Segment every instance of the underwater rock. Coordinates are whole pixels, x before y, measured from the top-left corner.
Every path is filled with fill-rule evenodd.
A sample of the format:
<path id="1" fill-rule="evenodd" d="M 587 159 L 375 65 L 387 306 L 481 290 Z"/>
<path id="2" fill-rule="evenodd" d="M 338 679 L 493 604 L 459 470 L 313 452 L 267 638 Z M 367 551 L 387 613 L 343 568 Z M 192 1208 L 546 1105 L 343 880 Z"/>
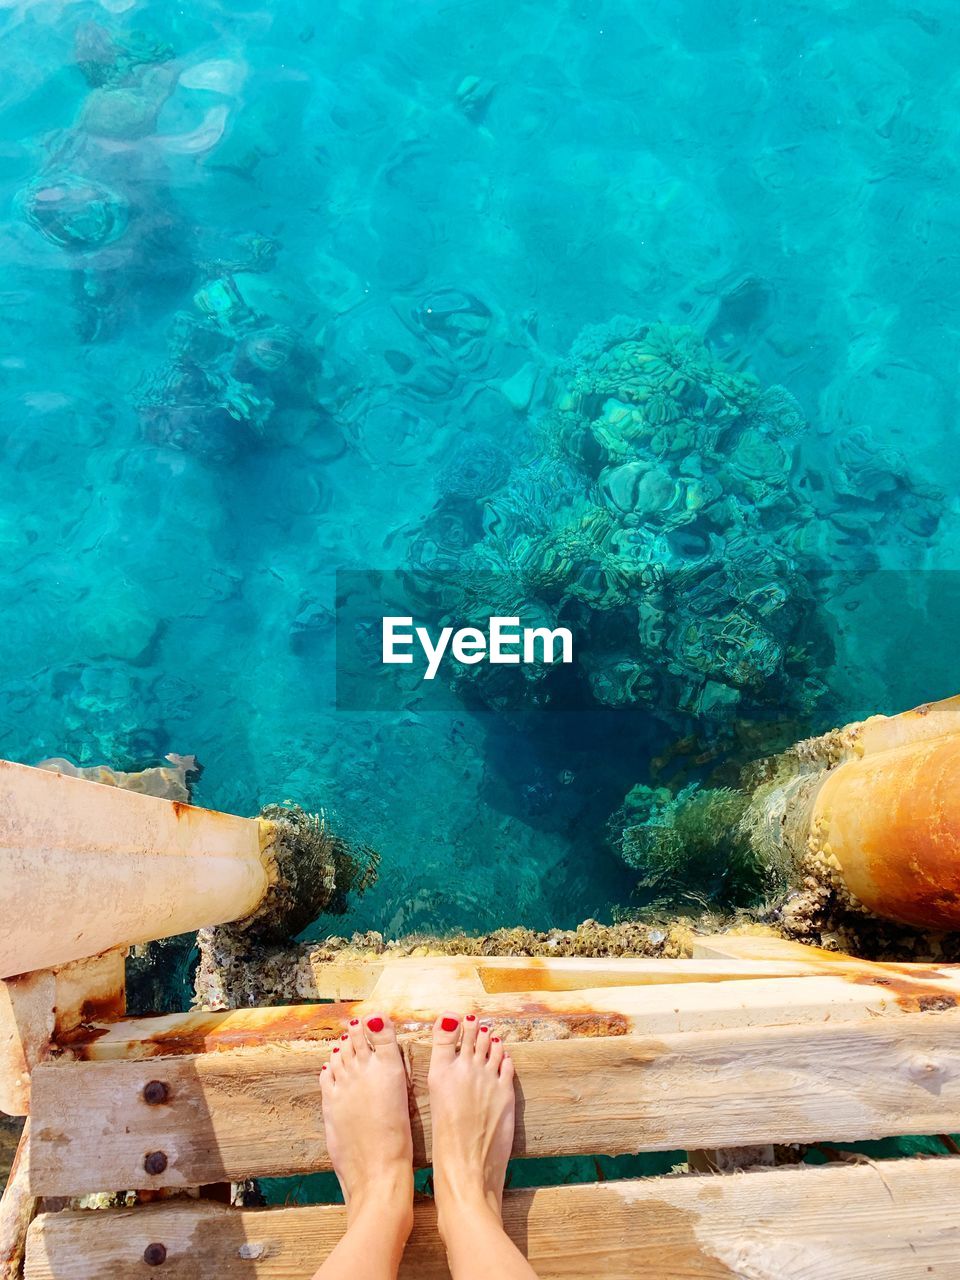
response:
<path id="1" fill-rule="evenodd" d="M 490 440 L 470 438 L 458 445 L 449 461 L 442 467 L 438 477 L 438 487 L 445 497 L 457 499 L 479 499 L 499 488 L 509 473 L 510 464 L 508 455 Z"/>
<path id="2" fill-rule="evenodd" d="M 32 681 L 28 695 L 38 723 L 48 726 L 48 732 L 38 736 L 39 751 L 64 752 L 85 767 L 106 759 L 116 763 L 113 767 L 130 768 L 145 759 L 162 758 L 164 748 L 159 727 L 163 721 L 153 683 L 133 663 L 111 662 L 78 662 L 50 668 L 44 672 L 42 682 Z M 25 693 L 14 688 L 5 692 L 5 700 L 23 699 Z"/>
<path id="3" fill-rule="evenodd" d="M 145 438 L 154 444 L 190 453 L 212 462 L 225 462 L 237 456 L 251 440 L 249 427 L 256 434 L 272 408 L 230 377 L 188 361 L 174 360 L 154 374 L 147 382 L 137 402 Z"/>
<path id="4" fill-rule="evenodd" d="M 154 64 L 169 62 L 175 55 L 171 46 L 142 32 L 133 32 L 119 39 L 98 23 L 89 20 L 78 27 L 74 39 L 74 50 L 76 64 L 89 85 L 94 89 L 127 83 L 142 69 Z"/>
<path id="5" fill-rule="evenodd" d="M 211 462 L 226 462 L 257 442 L 299 446 L 317 462 L 337 458 L 345 446 L 337 420 L 322 403 L 322 356 L 309 335 L 290 321 L 312 314 L 312 302 L 274 271 L 275 244 L 257 236 L 237 244 L 233 264 L 246 269 L 221 271 L 227 256 L 209 264 L 213 273 L 193 294 L 194 310 L 178 312 L 170 331 L 170 359 L 144 381 L 137 403 L 145 437 L 155 444 L 187 452 Z"/>
<path id="6" fill-rule="evenodd" d="M 92 136 L 120 140 L 131 141 L 145 137 L 153 132 L 162 102 L 135 90 L 109 88 L 93 90 L 87 98 L 81 118 L 81 127 Z"/>
<path id="7" fill-rule="evenodd" d="M 467 118 L 478 123 L 483 120 L 497 86 L 494 81 L 474 75 L 467 75 L 460 82 L 455 92 L 456 103 Z"/>
<path id="8" fill-rule="evenodd" d="M 61 756 L 39 761 L 36 767 L 58 773 L 182 803 L 190 803 L 192 782 L 202 771 L 194 755 L 184 756 L 171 753 L 165 757 L 169 765 L 155 766 L 133 772 L 118 771 L 106 765 L 77 766 Z"/>
<path id="9" fill-rule="evenodd" d="M 527 362 L 510 377 L 502 381 L 499 385 L 500 390 L 512 409 L 519 413 L 525 411 L 529 406 L 533 398 L 539 371 L 536 365 L 532 362 Z"/>
<path id="10" fill-rule="evenodd" d="M 902 461 L 874 447 L 864 432 L 843 443 L 833 488 L 808 472 L 800 442 L 807 424 L 796 400 L 782 387 L 763 388 L 756 379 L 719 361 L 692 329 L 620 318 L 582 331 L 557 376 L 555 398 L 505 482 L 494 468 L 483 492 L 484 454 L 470 471 L 471 484 L 447 489 L 411 547 L 411 563 L 423 567 L 426 548 L 447 548 L 432 564 L 460 571 L 459 586 L 443 592 L 443 608 L 467 622 L 490 615 L 490 574 L 514 577 L 516 610 L 548 615 L 575 632 L 575 691 L 568 672 L 525 667 L 493 672 L 478 665 L 459 678 L 463 691 L 491 706 L 546 705 L 559 687 L 568 705 L 644 706 L 666 725 L 682 730 L 693 721 L 706 736 L 729 732 L 736 721 L 806 716 L 824 691 L 818 673 L 828 665 L 832 642 L 819 602 L 828 570 L 848 566 L 852 523 L 890 520 L 899 527 L 911 512 L 917 537 L 928 537 L 936 527 L 937 511 L 911 483 Z M 459 529 L 481 520 L 484 532 L 463 551 L 449 537 L 452 495 L 460 501 Z"/>
<path id="11" fill-rule="evenodd" d="M 62 248 L 77 251 L 87 251 L 99 248 L 120 238 L 127 226 L 129 212 L 125 201 L 100 183 L 71 174 L 49 174 L 21 195 L 20 201 L 24 216 L 29 224 L 49 241 Z"/>
<path id="12" fill-rule="evenodd" d="M 612 843 L 625 862 L 640 873 L 638 888 L 645 899 L 663 907 L 695 899 L 714 902 L 723 910 L 756 902 L 771 886 L 771 875 L 739 829 L 749 803 L 747 794 L 728 788 L 706 788 L 693 783 L 674 795 L 667 789 L 635 785 L 609 824 Z"/>

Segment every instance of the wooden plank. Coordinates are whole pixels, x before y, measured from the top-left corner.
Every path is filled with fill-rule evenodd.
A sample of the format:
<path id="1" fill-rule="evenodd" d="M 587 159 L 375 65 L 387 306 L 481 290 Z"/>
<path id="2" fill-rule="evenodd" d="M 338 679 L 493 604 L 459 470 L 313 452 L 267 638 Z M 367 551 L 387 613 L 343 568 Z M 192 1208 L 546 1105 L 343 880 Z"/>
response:
<path id="1" fill-rule="evenodd" d="M 0 1202 L 0 1280 L 19 1280 L 23 1261 L 27 1230 L 37 1211 L 38 1201 L 31 1191 L 29 1184 L 29 1141 L 30 1121 L 28 1117 L 23 1130 L 15 1157 Z"/>
<path id="2" fill-rule="evenodd" d="M 327 1041 L 336 1037 L 351 1017 L 387 1010 L 403 1034 L 424 1034 L 443 1005 L 491 1019 L 505 1037 L 559 1039 L 574 1035 L 658 1034 L 776 1024 L 852 1020 L 882 1015 L 895 1017 L 920 1011 L 960 1006 L 960 976 L 953 972 L 922 969 L 923 977 L 903 976 L 884 966 L 879 972 L 841 971 L 832 975 L 728 982 L 693 982 L 572 990 L 473 995 L 449 993 L 434 975 L 426 990 L 385 992 L 382 1000 L 191 1013 L 90 1024 L 61 1042 L 79 1060 L 158 1057 L 278 1043 Z"/>
<path id="3" fill-rule="evenodd" d="M 828 972 L 837 968 L 854 968 L 867 974 L 881 967 L 904 975 L 938 972 L 949 973 L 958 967 L 909 964 L 881 965 L 839 952 L 835 952 L 784 938 L 772 933 L 718 934 L 694 936 L 692 943 L 693 957 L 701 962 L 718 961 L 751 963 L 755 962 L 806 963 L 819 972 Z"/>
<path id="4" fill-rule="evenodd" d="M 47 1056 L 53 1044 L 95 1018 L 120 1018 L 125 1011 L 125 950 L 115 950 L 96 957 L 81 960 L 53 969 L 41 970 L 0 981 L 0 1110 L 11 1115 L 25 1115 L 29 1112 L 30 1078 L 33 1067 Z"/>
<path id="5" fill-rule="evenodd" d="M 67 1037 L 83 1024 L 97 1018 L 121 1018 L 125 1009 L 125 950 L 115 950 L 96 957 L 81 960 L 53 969 L 36 971 L 0 981 L 0 1110 L 10 1115 L 25 1115 L 29 1113 L 30 1077 L 33 1067 L 47 1056 L 58 1039 Z"/>
<path id="6" fill-rule="evenodd" d="M 812 948 L 801 948 L 807 955 L 798 954 L 782 959 L 778 957 L 741 959 L 711 958 L 670 959 L 616 958 L 602 959 L 584 958 L 502 957 L 475 961 L 482 987 L 489 993 L 513 993 L 529 991 L 567 991 L 615 986 L 640 986 L 683 983 L 707 983 L 807 976 L 826 976 L 836 971 L 836 965 L 826 968 Z M 913 969 L 918 980 L 930 979 L 931 967 L 916 965 Z"/>
<path id="7" fill-rule="evenodd" d="M 772 960 L 708 958 L 574 957 L 383 956 L 369 959 L 353 955 L 327 960 L 312 960 L 307 946 L 290 952 L 289 967 L 308 963 L 312 981 L 309 998 L 343 1001 L 378 999 L 387 991 L 405 987 L 410 990 L 441 982 L 444 990 L 455 994 L 461 986 L 467 993 L 481 990 L 493 994 L 530 991 L 568 991 L 603 987 L 739 980 L 769 977 L 814 976 L 835 971 L 835 964 L 825 971 L 819 956 L 830 954 L 797 944 L 797 954 Z M 913 966 L 918 975 L 930 974 L 930 966 Z"/>
<path id="8" fill-rule="evenodd" d="M 779 1142 L 840 1141 L 960 1130 L 960 1011 L 861 1022 L 739 1029 L 647 1037 L 628 1036 L 510 1044 L 518 1072 L 520 1102 L 514 1154 L 526 1156 L 711 1148 Z M 48 1196 L 147 1187 L 185 1187 L 249 1177 L 305 1173 L 329 1167 L 321 1123 L 318 1070 L 326 1055 L 318 1046 L 272 1046 L 141 1062 L 44 1063 L 34 1072 L 32 1187 Z M 415 1041 L 403 1046 L 412 1083 L 415 1160 L 420 1167 L 430 1162 L 429 1044 Z M 152 1106 L 144 1098 L 144 1086 L 153 1079 L 165 1085 L 167 1101 Z M 145 1173 L 146 1155 L 163 1152 L 162 1167 Z"/>
<path id="9" fill-rule="evenodd" d="M 956 1212 L 960 1160 L 947 1158 L 925 1161 L 893 1161 L 870 1165 L 766 1170 L 723 1176 L 658 1178 L 507 1193 L 504 1204 L 505 1227 L 542 1280 L 601 1277 L 605 1280 L 732 1280 L 838 1280 L 946 1280 L 956 1276 L 960 1246 L 960 1215 Z M 204 1203 L 175 1203 L 126 1211 L 43 1215 L 30 1229 L 25 1280 L 139 1280 L 146 1272 L 142 1256 L 149 1244 L 162 1244 L 166 1251 L 163 1275 L 175 1280 L 309 1280 L 344 1232 L 344 1210 L 328 1206 L 242 1212 Z M 414 1231 L 400 1270 L 400 1280 L 449 1280 L 431 1201 L 417 1205 Z"/>

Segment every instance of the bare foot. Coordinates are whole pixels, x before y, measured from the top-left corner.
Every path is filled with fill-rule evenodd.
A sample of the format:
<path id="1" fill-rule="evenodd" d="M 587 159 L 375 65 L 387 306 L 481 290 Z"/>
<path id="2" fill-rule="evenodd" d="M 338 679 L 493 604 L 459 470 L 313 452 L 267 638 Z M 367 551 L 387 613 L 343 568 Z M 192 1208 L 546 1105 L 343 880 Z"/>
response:
<path id="1" fill-rule="evenodd" d="M 327 1147 L 346 1202 L 349 1223 L 371 1208 L 381 1221 L 409 1234 L 412 1227 L 413 1183 L 412 1146 L 406 1073 L 393 1026 L 384 1015 L 368 1015 L 363 1021 L 352 1019 L 321 1072 L 321 1096 Z"/>
<path id="2" fill-rule="evenodd" d="M 453 1014 L 443 1014 L 434 1025 L 432 1056 L 428 1079 L 433 1131 L 434 1184 L 441 1229 L 463 1206 L 485 1203 L 500 1220 L 504 1179 L 514 1137 L 515 1112 L 514 1067 L 499 1038 L 493 1035 L 489 1024 L 470 1014 L 464 1020 Z"/>

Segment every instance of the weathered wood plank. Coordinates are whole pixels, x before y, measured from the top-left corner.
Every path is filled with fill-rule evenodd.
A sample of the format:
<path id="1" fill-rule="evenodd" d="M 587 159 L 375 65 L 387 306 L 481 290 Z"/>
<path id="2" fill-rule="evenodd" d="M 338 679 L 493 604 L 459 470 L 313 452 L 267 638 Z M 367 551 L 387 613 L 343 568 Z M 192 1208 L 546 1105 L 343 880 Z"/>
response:
<path id="1" fill-rule="evenodd" d="M 713 961 L 738 962 L 777 962 L 786 964 L 804 962 L 822 972 L 839 966 L 859 969 L 867 973 L 878 967 L 876 963 L 845 954 L 783 938 L 773 933 L 720 933 L 694 936 L 692 943 L 693 959 L 703 962 Z M 957 966 L 944 966 L 940 969 L 916 964 L 893 964 L 886 967 L 898 973 L 949 972 Z"/>
<path id="2" fill-rule="evenodd" d="M 53 1044 L 93 1018 L 122 1018 L 125 1008 L 125 949 L 81 960 L 54 969 L 36 971 L 0 981 L 0 1110 L 11 1115 L 27 1115 L 29 1110 L 30 1076 L 33 1066 L 47 1056 Z"/>
<path id="3" fill-rule="evenodd" d="M 462 989 L 466 994 L 581 990 L 591 988 L 759 979 L 766 977 L 821 976 L 844 970 L 844 962 L 855 963 L 861 971 L 878 973 L 881 966 L 774 938 L 770 940 L 787 950 L 764 959 L 747 950 L 746 957 L 715 957 L 711 945 L 717 940 L 711 936 L 694 940 L 695 958 L 471 956 L 386 956 L 366 958 L 350 954 L 330 960 L 318 960 L 311 965 L 313 984 L 309 998 L 345 1001 L 379 999 L 385 992 L 400 989 L 416 990 L 439 981 L 452 998 Z M 896 975 L 926 979 L 940 972 L 949 977 L 949 967 L 939 971 L 928 965 L 896 965 Z M 769 941 L 750 936 L 749 944 Z M 699 953 L 701 941 L 710 948 Z"/>
<path id="4" fill-rule="evenodd" d="M 542 1280 L 600 1277 L 609 1280 L 729 1280 L 736 1276 L 759 1280 L 945 1280 L 956 1277 L 960 1245 L 960 1215 L 956 1212 L 960 1160 L 946 1158 L 932 1161 L 893 1161 L 875 1165 L 766 1170 L 728 1176 L 663 1178 L 507 1193 L 504 1206 L 505 1226 Z M 174 1280 L 309 1280 L 344 1231 L 343 1210 L 327 1206 L 242 1212 L 204 1203 L 170 1203 L 157 1207 L 99 1213 L 43 1215 L 30 1229 L 25 1280 L 134 1280 L 144 1275 L 143 1251 L 151 1244 L 165 1245 L 164 1275 Z M 400 1271 L 400 1280 L 449 1280 L 431 1202 L 417 1206 L 415 1228 Z"/>
<path id="5" fill-rule="evenodd" d="M 510 992 L 535 991 L 579 991 L 586 987 L 642 987 L 685 982 L 741 982 L 763 978 L 816 978 L 834 972 L 824 967 L 815 954 L 783 960 L 697 959 L 684 960 L 634 959 L 579 959 L 563 956 L 552 959 L 536 956 L 499 956 L 494 959 L 475 961 L 481 984 L 490 995 L 505 995 Z M 916 964 L 917 977 L 928 977 L 930 969 Z"/>
<path id="6" fill-rule="evenodd" d="M 422 1034 L 435 1021 L 439 1001 L 463 1013 L 472 1011 L 495 1022 L 501 1033 L 516 1038 L 558 1039 L 573 1035 L 657 1034 L 791 1023 L 854 1020 L 883 1015 L 893 1017 L 934 1008 L 960 1007 L 960 975 L 951 971 L 920 969 L 920 976 L 905 976 L 886 966 L 877 972 L 842 971 L 832 975 L 719 982 L 693 982 L 497 994 L 450 994 L 435 976 L 412 991 L 407 984 L 392 992 L 384 988 L 382 1000 L 191 1013 L 91 1024 L 63 1042 L 78 1059 L 148 1058 L 278 1043 L 325 1041 L 336 1037 L 351 1017 L 387 1010 L 403 1034 Z"/>
<path id="7" fill-rule="evenodd" d="M 29 1138 L 30 1122 L 29 1117 L 25 1124 L 7 1182 L 0 1199 L 0 1280 L 19 1280 L 23 1261 L 27 1230 L 37 1211 L 38 1200 L 31 1192 L 29 1184 Z"/>
<path id="8" fill-rule="evenodd" d="M 849 1140 L 960 1130 L 960 1012 L 950 1011 L 860 1022 L 734 1029 L 652 1037 L 627 1036 L 509 1044 L 518 1068 L 520 1101 L 515 1154 L 527 1156 L 706 1148 L 824 1139 Z M 317 1071 L 326 1055 L 319 1046 L 274 1046 L 139 1062 L 44 1063 L 34 1073 L 31 1186 L 43 1196 L 150 1187 L 186 1187 L 247 1177 L 303 1173 L 329 1167 L 322 1131 Z M 430 1161 L 430 1113 L 427 1089 L 428 1043 L 410 1042 L 403 1047 L 412 1081 L 415 1155 L 418 1166 Z M 150 1106 L 143 1089 L 153 1079 L 167 1085 L 168 1101 Z M 161 1168 L 145 1173 L 146 1156 L 162 1151 Z"/>

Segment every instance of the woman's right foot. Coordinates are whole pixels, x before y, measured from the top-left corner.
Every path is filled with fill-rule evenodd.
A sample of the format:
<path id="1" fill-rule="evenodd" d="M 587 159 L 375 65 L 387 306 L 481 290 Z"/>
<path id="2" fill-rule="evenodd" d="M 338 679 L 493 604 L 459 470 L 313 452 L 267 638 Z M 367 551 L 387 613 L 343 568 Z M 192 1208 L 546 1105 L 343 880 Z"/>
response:
<path id="1" fill-rule="evenodd" d="M 408 1235 L 412 1227 L 413 1197 L 413 1157 L 406 1074 L 394 1027 L 385 1014 L 351 1019 L 321 1073 L 321 1096 L 328 1154 L 343 1191 L 349 1222 L 362 1213 L 372 1212 L 386 1229 L 388 1225 Z"/>
<path id="2" fill-rule="evenodd" d="M 428 1078 L 433 1138 L 434 1188 L 442 1233 L 445 1219 L 466 1206 L 484 1204 L 500 1218 L 504 1180 L 513 1142 L 515 1119 L 514 1067 L 499 1038 L 493 1035 L 489 1024 L 470 1014 L 464 1019 L 449 1013 L 438 1018 L 433 1030 L 433 1048 Z"/>

